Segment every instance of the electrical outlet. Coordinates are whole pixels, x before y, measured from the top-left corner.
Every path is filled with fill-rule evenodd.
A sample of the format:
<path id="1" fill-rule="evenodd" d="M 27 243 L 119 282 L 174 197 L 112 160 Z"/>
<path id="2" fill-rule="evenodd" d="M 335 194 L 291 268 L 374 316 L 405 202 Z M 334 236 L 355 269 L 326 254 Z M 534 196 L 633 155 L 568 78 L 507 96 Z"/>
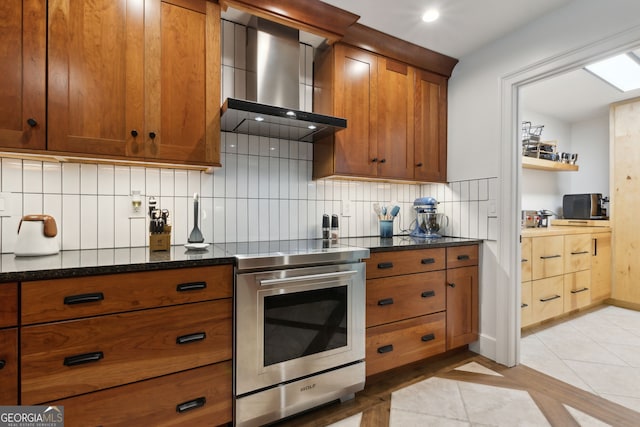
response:
<path id="1" fill-rule="evenodd" d="M 341 202 L 341 215 L 344 217 L 350 217 L 352 214 L 352 205 L 351 201 L 347 199 L 343 199 Z"/>

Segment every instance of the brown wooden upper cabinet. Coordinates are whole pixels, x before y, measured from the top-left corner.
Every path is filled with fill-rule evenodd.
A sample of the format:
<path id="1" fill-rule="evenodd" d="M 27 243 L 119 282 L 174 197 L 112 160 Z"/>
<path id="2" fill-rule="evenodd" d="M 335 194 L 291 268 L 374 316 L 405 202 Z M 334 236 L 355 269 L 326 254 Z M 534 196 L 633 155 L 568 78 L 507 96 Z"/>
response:
<path id="1" fill-rule="evenodd" d="M 416 181 L 446 182 L 446 123 L 447 79 L 404 63 L 351 46 L 338 43 L 316 58 L 314 98 L 314 110 L 320 113 L 336 115 L 347 119 L 347 128 L 314 144 L 314 179 L 331 176 L 362 177 Z"/>
<path id="2" fill-rule="evenodd" d="M 0 147 L 19 149 L 44 149 L 46 142 L 45 90 L 46 50 L 46 0 L 5 0 L 0 3 L 0 77 Z"/>
<path id="3" fill-rule="evenodd" d="M 84 1 L 50 0 L 48 7 L 48 150 L 83 155 L 193 164 L 219 165 L 220 45 L 220 9 L 218 4 L 202 0 L 129 0 L 124 1 L 100 0 Z"/>

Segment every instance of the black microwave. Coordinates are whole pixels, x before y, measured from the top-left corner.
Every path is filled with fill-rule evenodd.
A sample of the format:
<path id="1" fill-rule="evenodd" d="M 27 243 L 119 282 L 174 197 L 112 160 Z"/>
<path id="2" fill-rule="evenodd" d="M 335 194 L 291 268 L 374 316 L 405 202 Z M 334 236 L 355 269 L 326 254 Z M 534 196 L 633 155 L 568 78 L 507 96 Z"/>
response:
<path id="1" fill-rule="evenodd" d="M 566 219 L 607 219 L 606 214 L 603 210 L 602 205 L 602 194 L 598 193 L 589 193 L 587 194 L 571 194 L 563 196 L 563 217 Z"/>

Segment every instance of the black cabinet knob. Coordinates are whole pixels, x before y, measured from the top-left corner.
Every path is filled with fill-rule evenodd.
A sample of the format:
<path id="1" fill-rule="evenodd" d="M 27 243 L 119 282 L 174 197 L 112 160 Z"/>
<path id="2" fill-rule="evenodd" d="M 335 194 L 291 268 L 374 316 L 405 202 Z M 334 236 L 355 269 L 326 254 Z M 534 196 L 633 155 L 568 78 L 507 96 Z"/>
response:
<path id="1" fill-rule="evenodd" d="M 156 134 L 155 132 L 151 132 L 150 131 L 149 136 L 152 140 L 156 138 Z"/>
<path id="2" fill-rule="evenodd" d="M 380 163 L 385 163 L 386 161 L 386 159 L 382 159 L 381 158 Z"/>
<path id="3" fill-rule="evenodd" d="M 137 137 L 138 135 L 138 131 L 134 129 L 135 130 L 131 130 L 131 134 L 133 137 Z"/>
<path id="4" fill-rule="evenodd" d="M 31 127 L 33 128 L 34 127 L 38 124 L 36 120 L 32 118 L 28 118 L 27 120 L 27 124 Z"/>
<path id="5" fill-rule="evenodd" d="M 5 367 L 6 363 L 6 361 L 4 360 L 0 360 L 0 369 L 3 369 Z"/>
<path id="6" fill-rule="evenodd" d="M 378 158 L 375 157 L 370 161 L 374 162 L 378 162 Z"/>
<path id="7" fill-rule="evenodd" d="M 424 163 L 420 162 L 416 164 L 416 167 L 421 167 L 424 165 L 422 164 Z"/>
<path id="8" fill-rule="evenodd" d="M 448 286 L 452 288 L 455 288 L 456 284 L 454 283 L 449 283 Z"/>

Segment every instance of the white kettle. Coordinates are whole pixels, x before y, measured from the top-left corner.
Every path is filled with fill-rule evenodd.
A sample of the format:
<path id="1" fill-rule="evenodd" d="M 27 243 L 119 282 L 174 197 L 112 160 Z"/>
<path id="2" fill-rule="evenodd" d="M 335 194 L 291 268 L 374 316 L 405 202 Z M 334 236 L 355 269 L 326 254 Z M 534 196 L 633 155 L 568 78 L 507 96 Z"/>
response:
<path id="1" fill-rule="evenodd" d="M 26 215 L 22 217 L 18 229 L 18 234 L 14 250 L 15 256 L 38 256 L 49 255 L 58 253 L 60 248 L 57 237 L 57 227 L 55 219 L 49 215 L 37 214 L 35 215 Z"/>

